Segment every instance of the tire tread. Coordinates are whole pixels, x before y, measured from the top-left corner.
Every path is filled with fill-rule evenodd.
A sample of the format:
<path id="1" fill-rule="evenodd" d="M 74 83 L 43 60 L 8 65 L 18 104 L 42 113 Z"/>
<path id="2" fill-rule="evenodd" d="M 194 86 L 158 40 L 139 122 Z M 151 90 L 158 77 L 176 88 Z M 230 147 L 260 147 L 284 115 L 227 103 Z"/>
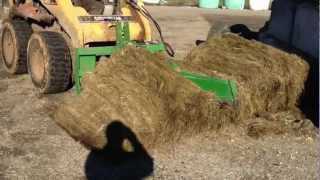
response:
<path id="1" fill-rule="evenodd" d="M 69 48 L 66 41 L 61 34 L 56 32 L 44 31 L 38 33 L 46 46 L 46 50 L 48 54 L 47 79 L 45 83 L 41 88 L 42 93 L 49 94 L 63 92 L 69 88 L 71 76 L 71 57 L 70 53 Z"/>

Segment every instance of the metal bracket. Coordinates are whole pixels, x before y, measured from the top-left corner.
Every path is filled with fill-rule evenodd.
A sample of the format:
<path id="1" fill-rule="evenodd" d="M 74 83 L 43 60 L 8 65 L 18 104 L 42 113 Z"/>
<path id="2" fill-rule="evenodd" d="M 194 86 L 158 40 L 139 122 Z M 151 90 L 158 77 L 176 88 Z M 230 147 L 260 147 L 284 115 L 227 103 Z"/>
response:
<path id="1" fill-rule="evenodd" d="M 165 47 L 163 43 L 152 43 L 148 44 L 144 43 L 139 43 L 130 40 L 130 36 L 129 21 L 123 22 L 116 22 L 116 36 L 117 40 L 115 46 L 94 47 L 84 48 L 76 48 L 76 72 L 75 77 L 77 94 L 79 95 L 81 91 L 81 80 L 84 74 L 89 72 L 93 72 L 96 65 L 97 57 L 104 56 L 109 56 L 113 53 L 121 49 L 130 44 L 134 45 L 134 46 L 143 48 L 147 50 L 152 53 L 159 52 L 165 52 Z"/>

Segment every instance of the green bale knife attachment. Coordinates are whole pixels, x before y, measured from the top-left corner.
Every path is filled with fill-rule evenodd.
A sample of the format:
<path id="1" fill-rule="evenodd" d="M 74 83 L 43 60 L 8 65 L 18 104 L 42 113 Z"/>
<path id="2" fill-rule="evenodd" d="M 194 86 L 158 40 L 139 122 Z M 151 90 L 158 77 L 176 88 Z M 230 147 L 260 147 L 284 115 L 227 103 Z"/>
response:
<path id="1" fill-rule="evenodd" d="M 213 93 L 218 99 L 219 101 L 233 103 L 235 102 L 237 94 L 237 89 L 236 84 L 234 81 L 230 80 L 226 80 L 219 78 L 193 73 L 185 70 L 181 70 L 178 64 L 171 62 L 170 63 L 171 67 L 182 76 L 186 79 L 190 80 L 191 81 L 204 91 Z"/>
<path id="2" fill-rule="evenodd" d="M 129 27 L 128 22 L 117 22 L 116 27 L 117 41 L 115 46 L 96 47 L 82 48 L 76 48 L 76 86 L 77 94 L 80 94 L 81 90 L 81 80 L 84 74 L 89 72 L 93 72 L 95 68 L 96 64 L 97 57 L 110 55 L 116 51 L 128 45 L 134 45 L 138 47 L 144 48 L 152 53 L 161 52 L 165 52 L 165 47 L 163 43 L 148 44 L 138 43 L 130 41 L 129 32 Z M 188 71 L 180 70 L 179 66 L 171 61 L 170 62 L 171 67 L 178 73 L 186 79 L 191 81 L 204 91 L 212 93 L 217 97 L 219 101 L 224 102 L 233 103 L 236 101 L 237 91 L 236 85 L 234 81 L 230 80 L 224 80 L 219 78 L 207 76 L 189 72 Z"/>

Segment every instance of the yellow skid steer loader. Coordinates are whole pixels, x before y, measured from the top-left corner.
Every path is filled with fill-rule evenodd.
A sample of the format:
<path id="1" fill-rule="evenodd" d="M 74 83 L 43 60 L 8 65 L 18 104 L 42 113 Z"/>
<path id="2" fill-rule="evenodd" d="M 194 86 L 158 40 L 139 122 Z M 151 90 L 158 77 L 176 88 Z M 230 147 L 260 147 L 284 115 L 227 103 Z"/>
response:
<path id="1" fill-rule="evenodd" d="M 76 52 L 78 48 L 106 46 L 113 45 L 117 42 L 117 23 L 121 21 L 126 21 L 130 30 L 128 40 L 148 44 L 153 44 L 150 25 L 146 15 L 136 9 L 142 9 L 143 5 L 142 1 L 138 0 L 138 2 L 133 1 L 119 5 L 119 2 L 113 6 L 119 14 L 99 15 L 89 14 L 87 10 L 71 0 L 27 0 L 23 1 L 15 0 L 9 0 L 5 3 L 7 15 L 3 23 L 3 27 L 1 33 L 1 53 L 4 66 L 7 71 L 12 74 L 19 74 L 29 72 L 33 82 L 43 93 L 55 93 L 65 91 L 75 78 L 76 68 Z M 103 9 L 105 4 L 101 4 Z"/>

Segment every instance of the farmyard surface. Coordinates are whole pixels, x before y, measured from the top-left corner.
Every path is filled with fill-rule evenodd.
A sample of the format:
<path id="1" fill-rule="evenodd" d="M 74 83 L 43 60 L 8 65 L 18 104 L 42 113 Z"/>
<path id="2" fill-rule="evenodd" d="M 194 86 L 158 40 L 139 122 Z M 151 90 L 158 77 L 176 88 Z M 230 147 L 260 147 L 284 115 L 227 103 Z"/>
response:
<path id="1" fill-rule="evenodd" d="M 59 105 L 62 95 L 39 96 L 34 89 L 28 75 L 16 76 L 8 76 L 0 65 L 0 179 L 63 179 L 67 180 L 74 179 L 85 179 L 89 171 L 92 176 L 88 179 L 99 179 L 95 176 L 101 171 L 109 173 L 109 177 L 126 177 L 122 175 L 138 169 L 142 172 L 140 177 L 152 174 L 148 179 L 288 179 L 316 179 L 318 166 L 317 157 L 317 139 L 310 137 L 302 137 L 290 135 L 274 136 L 269 136 L 262 139 L 253 139 L 247 136 L 243 130 L 231 127 L 213 135 L 207 135 L 203 134 L 196 137 L 187 138 L 173 147 L 164 147 L 148 154 L 153 158 L 153 162 L 146 165 L 138 165 L 145 163 L 133 158 L 120 165 L 110 166 L 107 161 L 109 157 L 89 151 L 76 142 L 54 123 L 50 116 L 53 106 Z M 215 26 L 217 31 L 226 25 L 244 23 L 255 29 L 263 25 L 268 16 L 268 12 L 249 12 L 218 10 L 203 10 L 195 8 L 159 7 L 150 7 L 150 10 L 158 20 L 168 41 L 175 47 L 179 58 L 185 56 L 194 45 L 194 41 L 198 39 L 205 39 L 211 25 Z M 75 98 L 75 91 L 71 89 L 70 96 Z"/>

